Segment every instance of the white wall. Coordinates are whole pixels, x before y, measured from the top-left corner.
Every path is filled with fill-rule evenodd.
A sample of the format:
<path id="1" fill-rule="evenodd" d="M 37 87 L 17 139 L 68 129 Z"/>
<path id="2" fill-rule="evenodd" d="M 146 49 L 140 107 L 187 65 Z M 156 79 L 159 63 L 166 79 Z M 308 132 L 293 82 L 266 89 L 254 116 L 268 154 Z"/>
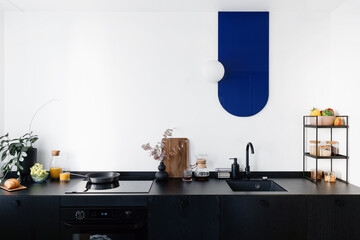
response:
<path id="1" fill-rule="evenodd" d="M 351 182 L 360 186 L 360 176 L 358 173 L 360 169 L 360 152 L 357 150 L 360 143 L 360 113 L 357 109 L 357 105 L 360 101 L 359 88 L 360 90 L 360 74 L 359 70 L 360 62 L 360 2 L 356 0 L 349 0 L 340 7 L 331 13 L 331 65 L 332 73 L 327 90 L 339 107 L 346 113 L 350 115 L 349 144 L 350 155 L 349 168 L 349 173 Z"/>
<path id="2" fill-rule="evenodd" d="M 329 84 L 331 60 L 331 40 L 330 14 L 317 12 L 270 12 L 270 94 L 267 106 L 257 115 L 247 118 L 234 117 L 221 108 L 217 96 L 217 85 L 202 81 L 201 72 L 203 64 L 217 57 L 217 13 L 98 13 L 10 12 L 5 14 L 5 129 L 15 136 L 25 133 L 33 113 L 40 105 L 52 98 L 60 99 L 42 110 L 33 123 L 33 131 L 41 136 L 37 146 L 40 152 L 39 161 L 48 164 L 50 152 L 54 148 L 63 150 L 71 170 L 156 170 L 156 164 L 139 146 L 148 141 L 152 143 L 159 140 L 163 129 L 176 126 L 175 136 L 188 137 L 190 141 L 192 163 L 196 153 L 204 152 L 209 154 L 208 168 L 230 167 L 229 157 L 238 157 L 244 166 L 246 142 L 253 141 L 256 154 L 251 159 L 251 170 L 282 170 L 297 171 L 302 170 L 302 115 L 307 114 L 314 105 L 320 108 L 333 107 L 343 114 L 351 113 L 333 96 L 337 95 L 348 103 L 352 97 L 343 92 L 339 93 L 337 84 Z M 357 157 L 355 152 L 351 152 L 353 160 Z M 351 122 L 357 122 L 354 115 Z"/>
<path id="3" fill-rule="evenodd" d="M 4 13 L 1 7 L 2 2 L 0 2 L 0 136 L 2 136 L 4 132 Z"/>

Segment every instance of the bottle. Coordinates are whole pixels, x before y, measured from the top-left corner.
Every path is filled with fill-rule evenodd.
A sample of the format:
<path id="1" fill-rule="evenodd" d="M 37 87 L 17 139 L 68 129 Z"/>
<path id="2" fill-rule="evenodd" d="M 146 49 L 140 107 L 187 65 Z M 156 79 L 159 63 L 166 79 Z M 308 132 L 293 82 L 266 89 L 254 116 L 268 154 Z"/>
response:
<path id="1" fill-rule="evenodd" d="M 62 169 L 61 168 L 60 159 L 59 154 L 60 156 L 60 152 L 59 150 L 55 150 L 53 151 L 52 152 L 52 158 L 50 164 L 50 178 L 53 179 L 59 179 L 59 176 Z"/>
<path id="2" fill-rule="evenodd" d="M 236 179 L 240 177 L 239 163 L 238 165 L 237 160 L 237 158 L 230 158 L 230 160 L 234 160 L 234 161 L 231 167 L 231 178 Z"/>

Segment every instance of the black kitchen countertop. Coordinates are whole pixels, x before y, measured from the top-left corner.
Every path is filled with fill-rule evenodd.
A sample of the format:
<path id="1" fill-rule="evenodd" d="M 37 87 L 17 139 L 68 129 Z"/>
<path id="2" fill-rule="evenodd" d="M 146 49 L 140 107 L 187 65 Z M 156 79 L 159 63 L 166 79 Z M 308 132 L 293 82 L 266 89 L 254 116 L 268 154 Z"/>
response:
<path id="1" fill-rule="evenodd" d="M 225 179 L 221 179 L 211 178 L 206 181 L 200 181 L 184 182 L 180 179 L 169 179 L 165 182 L 158 182 L 154 181 L 149 193 L 136 193 L 96 194 L 65 194 L 65 192 L 72 188 L 81 181 L 84 179 L 80 178 L 72 178 L 70 182 L 66 183 L 61 183 L 57 181 L 53 181 L 49 180 L 45 183 L 41 184 L 29 184 L 27 189 L 13 192 L 8 192 L 4 190 L 0 189 L 0 196 L 73 196 L 144 196 L 167 195 L 360 195 L 360 188 L 354 185 L 339 181 L 335 183 L 325 183 L 323 180 L 317 185 L 304 178 L 278 178 L 269 178 L 269 180 L 273 180 L 288 191 L 280 192 L 233 192 L 227 184 Z"/>

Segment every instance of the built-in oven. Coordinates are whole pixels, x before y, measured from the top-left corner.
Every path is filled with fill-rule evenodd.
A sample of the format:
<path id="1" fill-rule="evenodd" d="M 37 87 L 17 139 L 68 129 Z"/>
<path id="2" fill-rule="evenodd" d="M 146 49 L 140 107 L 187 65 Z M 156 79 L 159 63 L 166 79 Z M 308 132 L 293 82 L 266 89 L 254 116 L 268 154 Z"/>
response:
<path id="1" fill-rule="evenodd" d="M 147 207 L 110 207 L 112 208 L 89 207 L 79 208 L 61 208 L 61 239 L 64 240 L 130 240 L 147 240 Z"/>

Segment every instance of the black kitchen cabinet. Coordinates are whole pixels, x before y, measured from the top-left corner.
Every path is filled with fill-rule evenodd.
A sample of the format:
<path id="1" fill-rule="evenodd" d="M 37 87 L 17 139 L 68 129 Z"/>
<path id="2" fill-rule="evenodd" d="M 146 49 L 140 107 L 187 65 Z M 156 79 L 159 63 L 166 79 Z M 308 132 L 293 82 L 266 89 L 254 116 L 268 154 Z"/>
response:
<path id="1" fill-rule="evenodd" d="M 1 218 L 0 233 L 0 239 L 13 240 L 25 239 L 36 240 L 49 239 L 58 240 L 60 235 L 59 224 L 59 210 L 60 204 L 59 197 L 9 197 L 0 197 L 0 214 Z"/>
<path id="2" fill-rule="evenodd" d="M 308 225 L 308 240 L 326 240 L 342 240 L 359 239 L 360 235 L 360 230 L 359 226 L 360 220 L 360 196 L 350 196 L 314 196 L 308 197 L 307 207 Z"/>
<path id="3" fill-rule="evenodd" d="M 257 240 L 270 239 L 282 240 L 295 239 L 306 239 L 306 198 L 299 196 L 225 196 L 221 198 L 221 240 L 242 239 L 253 239 Z"/>
<path id="4" fill-rule="evenodd" d="M 193 239 L 219 240 L 220 221 L 220 216 L 219 197 L 215 196 L 149 196 L 148 211 L 148 224 L 149 240 L 155 240 L 170 239 L 174 240 Z"/>

